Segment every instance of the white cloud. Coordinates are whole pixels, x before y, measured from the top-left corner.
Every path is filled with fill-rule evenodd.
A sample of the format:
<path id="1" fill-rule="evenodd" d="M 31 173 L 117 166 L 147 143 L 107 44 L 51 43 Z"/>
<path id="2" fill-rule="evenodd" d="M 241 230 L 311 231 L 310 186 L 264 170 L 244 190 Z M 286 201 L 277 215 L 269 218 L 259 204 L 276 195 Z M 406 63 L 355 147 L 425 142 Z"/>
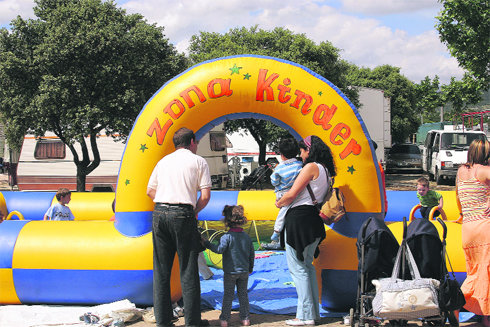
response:
<path id="1" fill-rule="evenodd" d="M 247 2 L 239 1 L 218 0 L 211 2 L 203 0 L 185 0 L 177 2 L 169 1 L 163 5 L 157 0 L 133 0 L 123 5 L 128 11 L 141 13 L 149 20 L 165 27 L 165 33 L 181 52 L 186 50 L 191 36 L 202 31 L 225 33 L 231 28 L 244 26 L 248 27 L 258 24 L 260 28 L 268 30 L 278 26 L 287 28 L 297 33 L 303 33 L 317 43 L 328 40 L 335 46 L 342 49 L 341 57 L 357 65 L 372 68 L 384 64 L 400 67 L 402 73 L 414 82 L 418 82 L 426 76 L 439 76 L 443 82 L 448 82 L 451 76 L 462 77 L 462 72 L 455 59 L 449 57 L 444 45 L 439 41 L 437 32 L 433 30 L 410 36 L 406 31 L 393 29 L 383 25 L 381 21 L 373 18 L 360 18 L 345 12 L 357 7 L 356 12 L 397 13 L 421 10 L 438 6 L 437 0 L 378 0 L 374 1 L 352 0 L 344 0 L 342 12 L 321 2 L 286 0 L 281 1 L 271 0 L 251 0 Z"/>
<path id="2" fill-rule="evenodd" d="M 417 33 L 393 28 L 383 24 L 382 17 L 372 18 L 361 18 L 352 13 L 373 13 L 382 15 L 387 13 L 408 14 L 426 15 L 428 11 L 439 5 L 436 0 L 343 0 L 343 7 L 339 10 L 328 5 L 329 1 L 298 0 L 210 0 L 129 0 L 118 3 L 130 13 L 141 13 L 149 23 L 154 23 L 165 28 L 165 35 L 181 52 L 187 50 L 191 36 L 197 34 L 201 31 L 225 33 L 231 28 L 244 26 L 248 28 L 255 25 L 267 30 L 277 27 L 285 27 L 296 33 L 302 33 L 316 42 L 329 41 L 338 48 L 342 49 L 341 57 L 360 66 L 372 68 L 384 64 L 400 67 L 402 74 L 417 83 L 425 77 L 438 75 L 443 83 L 449 82 L 451 76 L 462 78 L 462 71 L 458 66 L 457 61 L 449 56 L 446 48 L 439 40 L 437 32 L 433 29 Z M 33 1 L 21 0 L 0 0 L 0 12 L 2 23 L 8 22 L 17 15 L 27 18 L 32 16 Z"/>
<path id="3" fill-rule="evenodd" d="M 34 14 L 32 9 L 34 6 L 34 2 L 31 0 L 0 0 L 0 25 L 9 25 L 10 22 L 19 15 L 25 19 L 28 18 L 33 18 Z"/>
<path id="4" fill-rule="evenodd" d="M 370 1 L 362 0 L 342 0 L 343 10 L 354 13 L 372 14 L 379 15 L 398 13 L 404 13 L 418 11 L 426 9 L 439 8 L 441 5 L 435 0 L 368 0 Z"/>

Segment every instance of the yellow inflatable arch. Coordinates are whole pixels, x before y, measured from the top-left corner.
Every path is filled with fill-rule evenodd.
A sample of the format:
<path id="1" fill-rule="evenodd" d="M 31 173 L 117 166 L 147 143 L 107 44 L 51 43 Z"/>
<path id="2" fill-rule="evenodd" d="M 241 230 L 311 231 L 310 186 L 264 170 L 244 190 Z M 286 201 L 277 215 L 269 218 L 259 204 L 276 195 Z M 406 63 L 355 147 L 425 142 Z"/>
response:
<path id="1" fill-rule="evenodd" d="M 151 231 L 151 214 L 154 204 L 146 195 L 147 182 L 154 167 L 161 158 L 174 150 L 172 139 L 174 132 L 183 126 L 194 130 L 198 139 L 214 126 L 231 119 L 248 118 L 267 119 L 288 130 L 298 139 L 311 135 L 317 135 L 331 148 L 338 171 L 336 186 L 340 187 L 348 200 L 346 206 L 348 219 L 334 228 L 343 235 L 352 237 L 368 216 L 384 216 L 383 196 L 380 173 L 370 138 L 359 114 L 350 101 L 329 81 L 301 65 L 275 58 L 249 55 L 244 55 L 217 59 L 194 66 L 165 84 L 147 103 L 135 122 L 122 159 L 116 193 L 116 228 L 122 233 L 129 236 L 138 236 Z"/>

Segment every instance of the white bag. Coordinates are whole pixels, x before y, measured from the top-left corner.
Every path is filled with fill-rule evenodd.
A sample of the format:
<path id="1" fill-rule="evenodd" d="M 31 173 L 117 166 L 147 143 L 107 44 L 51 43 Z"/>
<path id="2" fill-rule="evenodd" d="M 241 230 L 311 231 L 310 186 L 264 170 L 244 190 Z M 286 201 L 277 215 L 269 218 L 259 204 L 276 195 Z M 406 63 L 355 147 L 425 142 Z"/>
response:
<path id="1" fill-rule="evenodd" d="M 440 311 L 438 303 L 438 290 L 440 282 L 437 280 L 429 278 L 421 278 L 420 274 L 412 254 L 405 242 L 403 242 L 399 249 L 391 277 L 371 281 L 376 288 L 376 294 L 372 303 L 374 315 L 381 318 L 388 319 L 404 319 L 408 320 L 413 319 L 440 315 Z M 402 280 L 398 278 L 401 262 L 401 254 L 405 247 L 410 270 L 413 280 Z"/>

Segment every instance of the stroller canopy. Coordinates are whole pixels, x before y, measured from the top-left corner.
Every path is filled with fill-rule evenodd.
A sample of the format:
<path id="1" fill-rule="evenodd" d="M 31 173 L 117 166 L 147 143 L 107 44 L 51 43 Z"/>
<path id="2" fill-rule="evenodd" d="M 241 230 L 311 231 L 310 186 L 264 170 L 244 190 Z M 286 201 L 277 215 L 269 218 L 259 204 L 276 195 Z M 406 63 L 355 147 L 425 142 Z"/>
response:
<path id="1" fill-rule="evenodd" d="M 362 226 L 359 232 L 356 245 L 357 245 L 358 257 L 359 262 L 358 269 L 358 280 L 360 280 L 360 275 L 364 274 L 366 286 L 371 286 L 371 280 L 391 276 L 395 259 L 399 248 L 398 242 L 391 231 L 386 225 L 384 221 L 376 218 L 370 217 Z"/>
<path id="2" fill-rule="evenodd" d="M 406 241 L 413 255 L 418 267 L 421 277 L 426 278 L 431 278 L 441 280 L 442 276 L 442 265 L 444 261 L 442 250 L 442 243 L 437 230 L 433 223 L 427 219 L 419 218 L 412 221 L 408 226 L 407 230 Z M 405 273 L 405 279 L 410 279 L 410 273 L 406 268 Z"/>

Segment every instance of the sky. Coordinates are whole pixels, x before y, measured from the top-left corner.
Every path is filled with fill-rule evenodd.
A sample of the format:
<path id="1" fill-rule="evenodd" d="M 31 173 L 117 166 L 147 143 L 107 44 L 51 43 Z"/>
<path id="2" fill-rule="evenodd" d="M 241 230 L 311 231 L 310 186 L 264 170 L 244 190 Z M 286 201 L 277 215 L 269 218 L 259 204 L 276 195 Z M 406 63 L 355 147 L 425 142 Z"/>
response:
<path id="1" fill-rule="evenodd" d="M 435 27 L 442 5 L 436 0 L 193 0 L 116 0 L 117 5 L 132 13 L 141 13 L 148 22 L 163 26 L 165 37 L 181 52 L 186 52 L 192 35 L 197 35 L 200 31 L 224 33 L 235 27 L 249 27 L 257 25 L 260 29 L 271 30 L 276 27 L 286 28 L 296 33 L 300 33 L 317 43 L 328 41 L 341 50 L 340 54 L 341 58 L 362 67 L 374 68 L 386 64 L 401 68 L 401 73 L 417 84 L 428 75 L 431 79 L 437 75 L 444 84 L 449 83 L 451 77 L 462 78 L 463 72 L 456 60 L 450 56 L 446 46 L 439 39 L 439 35 Z M 8 28 L 10 21 L 19 15 L 24 19 L 35 18 L 33 12 L 34 0 L 0 0 L 0 26 Z"/>

